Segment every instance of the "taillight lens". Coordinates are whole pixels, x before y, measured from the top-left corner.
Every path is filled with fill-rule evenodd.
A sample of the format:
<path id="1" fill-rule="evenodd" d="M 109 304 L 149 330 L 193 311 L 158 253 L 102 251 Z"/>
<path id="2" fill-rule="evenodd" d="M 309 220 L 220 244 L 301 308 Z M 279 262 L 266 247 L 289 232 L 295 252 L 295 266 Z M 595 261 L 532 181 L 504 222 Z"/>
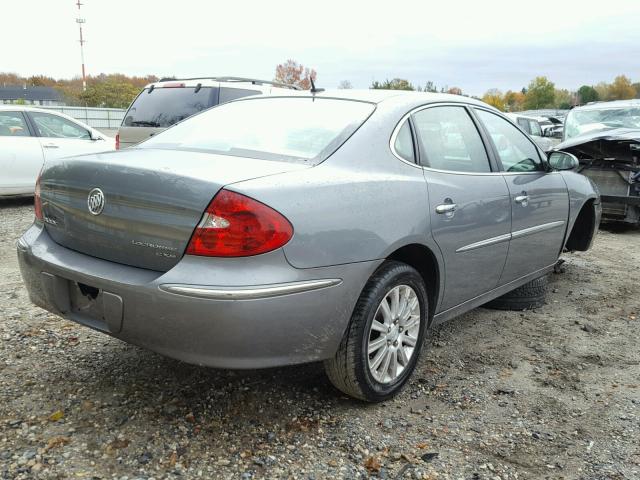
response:
<path id="1" fill-rule="evenodd" d="M 118 150 L 120 149 L 120 138 L 119 133 L 117 133 L 115 139 L 115 149 Z"/>
<path id="2" fill-rule="evenodd" d="M 228 257 L 238 257 L 255 255 L 265 253 L 281 247 L 289 241 L 293 234 L 293 227 L 285 217 L 278 212 L 264 204 L 246 196 L 223 189 L 216 195 L 207 208 L 200 223 L 196 228 L 187 247 L 186 254 L 205 256 Z"/>
<path id="3" fill-rule="evenodd" d="M 36 219 L 43 220 L 42 206 L 41 197 L 41 177 L 42 171 L 40 171 L 36 180 L 34 195 L 34 210 Z"/>

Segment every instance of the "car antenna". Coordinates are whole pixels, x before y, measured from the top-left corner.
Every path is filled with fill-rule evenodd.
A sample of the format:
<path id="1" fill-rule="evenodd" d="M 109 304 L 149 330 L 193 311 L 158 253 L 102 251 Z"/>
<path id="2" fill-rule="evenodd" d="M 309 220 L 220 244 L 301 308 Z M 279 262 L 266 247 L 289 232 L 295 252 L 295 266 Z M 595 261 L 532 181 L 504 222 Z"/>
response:
<path id="1" fill-rule="evenodd" d="M 308 77 L 310 78 L 311 87 L 310 92 L 313 94 L 322 92 L 326 89 L 322 88 L 316 88 L 314 80 L 312 76 Z"/>

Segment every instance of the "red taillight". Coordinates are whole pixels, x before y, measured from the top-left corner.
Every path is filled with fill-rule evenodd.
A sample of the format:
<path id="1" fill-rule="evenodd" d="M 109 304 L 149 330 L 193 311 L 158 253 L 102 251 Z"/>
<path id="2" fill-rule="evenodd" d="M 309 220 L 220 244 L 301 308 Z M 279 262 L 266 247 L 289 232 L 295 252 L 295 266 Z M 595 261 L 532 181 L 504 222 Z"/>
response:
<path id="1" fill-rule="evenodd" d="M 34 207 L 35 217 L 39 220 L 43 220 L 42 208 L 41 197 L 41 171 L 36 180 L 34 195 Z"/>
<path id="2" fill-rule="evenodd" d="M 238 257 L 255 255 L 268 252 L 281 247 L 289 241 L 293 234 L 293 228 L 287 219 L 278 212 L 264 204 L 246 196 L 226 190 L 221 190 L 214 198 L 207 208 L 200 223 L 196 228 L 186 250 L 186 254 L 206 256 L 229 257 Z"/>
<path id="3" fill-rule="evenodd" d="M 118 150 L 120 149 L 120 138 L 119 133 L 117 133 L 115 139 L 115 149 Z"/>

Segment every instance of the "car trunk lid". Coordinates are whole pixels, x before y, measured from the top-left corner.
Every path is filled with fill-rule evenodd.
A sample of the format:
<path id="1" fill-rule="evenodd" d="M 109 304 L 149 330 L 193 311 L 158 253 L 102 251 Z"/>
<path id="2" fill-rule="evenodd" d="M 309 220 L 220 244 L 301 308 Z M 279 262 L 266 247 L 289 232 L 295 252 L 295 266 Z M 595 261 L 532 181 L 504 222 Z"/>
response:
<path id="1" fill-rule="evenodd" d="M 122 151 L 62 159 L 47 165 L 41 177 L 41 196 L 45 228 L 54 241 L 66 247 L 98 258 L 157 271 L 167 271 L 175 265 L 183 255 L 192 233 L 210 201 L 223 186 L 240 181 L 305 168 L 309 166 L 283 161 L 271 161 L 187 151 L 133 148 Z M 104 202 L 100 209 L 100 195 Z"/>

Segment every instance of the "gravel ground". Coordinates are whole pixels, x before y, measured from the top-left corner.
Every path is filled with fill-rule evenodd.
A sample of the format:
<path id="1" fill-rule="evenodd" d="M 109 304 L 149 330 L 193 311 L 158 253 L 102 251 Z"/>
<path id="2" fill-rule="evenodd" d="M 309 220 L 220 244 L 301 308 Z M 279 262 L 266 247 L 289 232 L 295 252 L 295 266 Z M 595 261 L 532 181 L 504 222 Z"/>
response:
<path id="1" fill-rule="evenodd" d="M 380 405 L 366 405 L 346 398 L 332 388 L 318 364 L 263 371 L 230 372 L 190 366 L 126 344 L 54 316 L 31 305 L 22 285 L 15 254 L 15 242 L 32 220 L 32 206 L 28 200 L 0 201 L 0 478 L 157 478 L 311 478 L 541 479 L 546 478 L 617 479 L 640 478 L 640 267 L 640 230 L 601 231 L 591 252 L 566 255 L 565 272 L 552 275 L 547 305 L 535 311 L 505 312 L 477 309 L 431 332 L 412 382 L 396 399 Z"/>

